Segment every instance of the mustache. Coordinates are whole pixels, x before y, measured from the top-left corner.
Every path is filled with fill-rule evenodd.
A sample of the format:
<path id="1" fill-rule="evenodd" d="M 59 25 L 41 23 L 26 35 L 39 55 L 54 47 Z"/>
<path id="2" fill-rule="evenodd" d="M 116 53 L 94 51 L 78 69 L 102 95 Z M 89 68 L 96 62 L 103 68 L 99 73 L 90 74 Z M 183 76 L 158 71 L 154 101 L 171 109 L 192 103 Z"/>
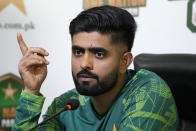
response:
<path id="1" fill-rule="evenodd" d="M 77 78 L 81 77 L 81 75 L 86 74 L 84 75 L 88 75 L 88 76 L 98 80 L 99 76 L 98 78 L 98 75 L 95 74 L 86 69 L 85 69 L 81 70 L 81 71 L 77 73 Z"/>

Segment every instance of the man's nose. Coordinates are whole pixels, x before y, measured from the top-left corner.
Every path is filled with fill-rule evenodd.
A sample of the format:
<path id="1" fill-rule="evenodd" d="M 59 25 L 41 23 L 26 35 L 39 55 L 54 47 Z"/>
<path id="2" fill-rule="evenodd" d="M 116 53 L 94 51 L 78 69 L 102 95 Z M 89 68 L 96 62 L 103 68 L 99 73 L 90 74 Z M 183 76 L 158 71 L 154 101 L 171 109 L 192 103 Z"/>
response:
<path id="1" fill-rule="evenodd" d="M 83 69 L 93 70 L 93 62 L 92 55 L 89 53 L 85 53 L 85 54 L 82 60 L 81 67 Z"/>

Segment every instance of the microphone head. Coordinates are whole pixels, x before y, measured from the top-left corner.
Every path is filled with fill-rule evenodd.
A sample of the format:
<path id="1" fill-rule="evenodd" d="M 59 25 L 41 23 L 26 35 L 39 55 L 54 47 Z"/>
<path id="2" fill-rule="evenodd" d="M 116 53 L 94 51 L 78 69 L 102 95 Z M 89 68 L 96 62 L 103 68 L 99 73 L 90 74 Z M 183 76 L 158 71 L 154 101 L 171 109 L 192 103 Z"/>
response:
<path id="1" fill-rule="evenodd" d="M 67 102 L 68 103 L 66 104 L 71 106 L 71 109 L 69 110 L 74 110 L 78 108 L 80 104 L 78 100 L 76 99 L 71 99 Z"/>

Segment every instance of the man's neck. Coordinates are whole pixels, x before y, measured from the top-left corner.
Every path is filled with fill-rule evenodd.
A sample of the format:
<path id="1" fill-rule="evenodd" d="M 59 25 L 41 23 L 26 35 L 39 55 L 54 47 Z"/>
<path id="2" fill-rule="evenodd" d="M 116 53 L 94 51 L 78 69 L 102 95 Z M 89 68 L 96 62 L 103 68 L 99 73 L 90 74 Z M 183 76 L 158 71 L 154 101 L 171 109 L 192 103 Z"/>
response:
<path id="1" fill-rule="evenodd" d="M 106 113 L 110 108 L 118 95 L 121 91 L 126 81 L 126 74 L 122 75 L 124 76 L 119 76 L 120 79 L 117 82 L 116 86 L 111 90 L 105 93 L 98 96 L 93 96 L 90 98 L 94 108 L 96 112 L 100 115 L 102 115 Z"/>

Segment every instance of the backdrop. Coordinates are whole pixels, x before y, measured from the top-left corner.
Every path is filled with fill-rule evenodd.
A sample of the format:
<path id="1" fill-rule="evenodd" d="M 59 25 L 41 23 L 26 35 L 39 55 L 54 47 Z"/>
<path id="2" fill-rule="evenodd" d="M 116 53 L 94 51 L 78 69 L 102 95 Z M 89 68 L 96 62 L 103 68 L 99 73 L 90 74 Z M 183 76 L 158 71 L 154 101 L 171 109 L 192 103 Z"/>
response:
<path id="1" fill-rule="evenodd" d="M 80 12 L 85 9 L 98 5 L 109 4 L 124 8 L 133 14 L 137 22 L 138 26 L 134 46 L 132 52 L 134 56 L 140 53 L 196 53 L 196 0 L 0 0 L 0 76 L 11 73 L 19 77 L 18 68 L 18 62 L 22 56 L 16 38 L 17 32 L 21 32 L 25 41 L 30 48 L 31 46 L 38 47 L 43 47 L 51 54 L 47 58 L 50 62 L 48 69 L 48 75 L 42 86 L 41 91 L 46 98 L 46 100 L 42 111 L 45 112 L 47 108 L 54 98 L 66 91 L 74 88 L 74 85 L 71 74 L 71 41 L 68 28 L 71 20 Z M 133 66 L 129 67 L 133 69 Z"/>

